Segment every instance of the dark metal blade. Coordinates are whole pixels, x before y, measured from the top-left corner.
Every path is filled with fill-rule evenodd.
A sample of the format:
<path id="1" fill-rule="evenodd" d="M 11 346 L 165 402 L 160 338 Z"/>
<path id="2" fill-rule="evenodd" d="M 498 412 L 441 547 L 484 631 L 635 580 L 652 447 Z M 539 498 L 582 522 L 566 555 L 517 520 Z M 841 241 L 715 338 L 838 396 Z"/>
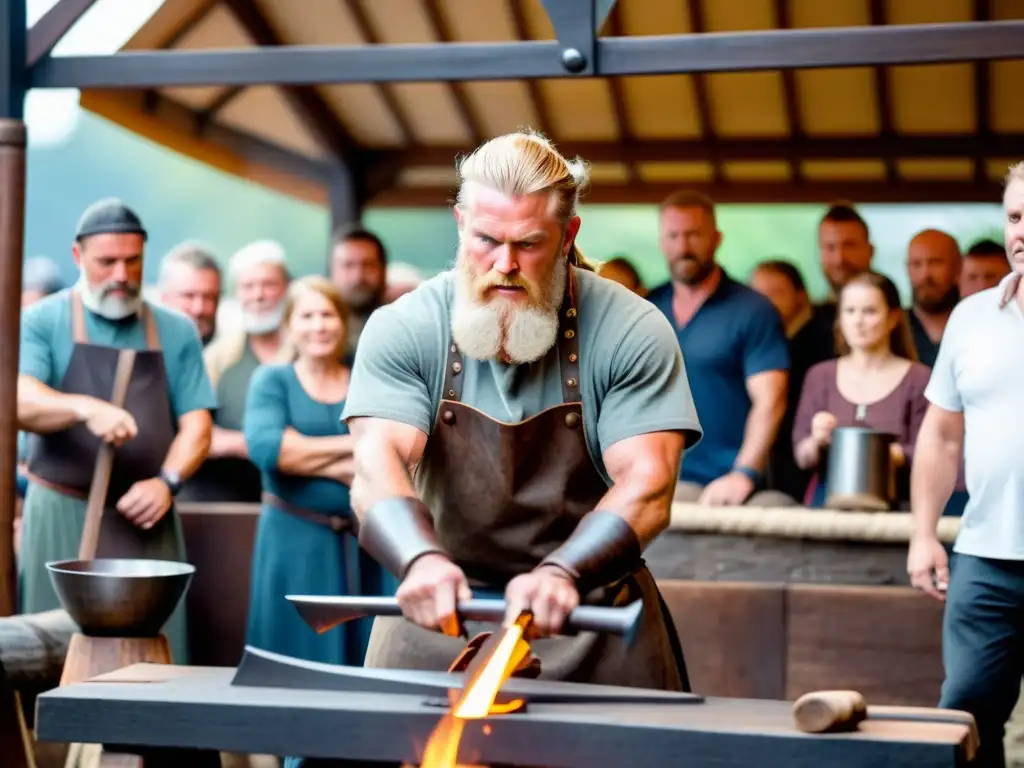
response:
<path id="1" fill-rule="evenodd" d="M 449 690 L 463 688 L 466 674 L 439 671 L 405 670 L 332 665 L 307 661 L 266 651 L 248 646 L 232 680 L 232 686 L 307 690 L 414 695 L 447 700 Z M 529 703 L 687 704 L 703 702 L 702 696 L 688 693 L 511 677 L 502 687 L 502 694 L 523 698 Z"/>

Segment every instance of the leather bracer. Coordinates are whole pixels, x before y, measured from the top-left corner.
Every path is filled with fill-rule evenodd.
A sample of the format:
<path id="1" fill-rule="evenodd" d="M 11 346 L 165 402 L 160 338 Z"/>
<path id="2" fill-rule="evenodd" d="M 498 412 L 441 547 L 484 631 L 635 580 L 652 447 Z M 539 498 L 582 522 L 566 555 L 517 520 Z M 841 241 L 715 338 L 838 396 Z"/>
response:
<path id="1" fill-rule="evenodd" d="M 378 502 L 366 512 L 360 524 L 358 537 L 360 545 L 384 567 L 400 580 L 404 578 L 411 565 L 423 555 L 435 553 L 447 556 L 437 539 L 430 510 L 421 500 L 411 497 L 392 497 Z"/>
<path id="2" fill-rule="evenodd" d="M 593 589 L 610 584 L 635 571 L 642 561 L 642 549 L 638 538 L 630 525 L 620 516 L 608 511 L 596 510 L 584 516 L 571 536 L 557 549 L 541 562 L 541 566 L 552 565 L 559 567 L 573 577 L 581 594 L 585 594 Z"/>

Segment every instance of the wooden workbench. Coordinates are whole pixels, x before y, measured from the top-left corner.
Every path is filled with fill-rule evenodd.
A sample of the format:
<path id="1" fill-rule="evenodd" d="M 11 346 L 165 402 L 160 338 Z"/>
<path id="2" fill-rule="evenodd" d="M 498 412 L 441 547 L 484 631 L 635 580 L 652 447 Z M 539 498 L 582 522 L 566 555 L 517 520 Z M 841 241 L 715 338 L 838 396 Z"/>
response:
<path id="1" fill-rule="evenodd" d="M 339 759 L 418 762 L 426 742 L 444 711 L 415 695 L 231 686 L 233 668 L 162 668 L 147 665 L 128 669 L 104 679 L 53 690 L 39 697 L 37 724 L 40 739 L 151 747 L 193 748 L 282 755 L 296 754 Z M 698 704 L 532 704 L 526 714 L 507 715 L 466 723 L 460 761 L 569 768 L 684 764 L 692 768 L 746 768 L 752 764 L 764 768 L 839 768 L 877 765 L 934 768 L 965 765 L 968 729 L 961 725 L 877 721 L 864 723 L 857 734 L 804 735 L 793 728 L 790 704 L 782 701 L 709 698 Z"/>

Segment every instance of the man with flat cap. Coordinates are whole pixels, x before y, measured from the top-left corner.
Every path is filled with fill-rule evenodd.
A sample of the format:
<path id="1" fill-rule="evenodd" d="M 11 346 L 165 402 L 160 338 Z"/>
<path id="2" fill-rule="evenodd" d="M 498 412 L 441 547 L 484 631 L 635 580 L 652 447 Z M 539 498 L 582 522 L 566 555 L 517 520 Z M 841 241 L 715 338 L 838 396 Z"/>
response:
<path id="1" fill-rule="evenodd" d="M 211 410 L 216 407 L 215 395 L 202 360 L 202 344 L 194 324 L 182 314 L 144 302 L 141 294 L 146 233 L 138 216 L 120 200 L 108 199 L 92 204 L 81 217 L 72 251 L 81 276 L 76 285 L 36 302 L 23 313 L 21 332 L 17 407 L 19 428 L 31 433 L 28 464 L 29 486 L 25 499 L 19 575 L 22 613 L 40 612 L 60 606 L 44 565 L 49 561 L 76 558 L 83 529 L 87 499 L 100 446 L 105 442 L 117 447 L 96 557 L 124 557 L 184 560 L 184 546 L 173 500 L 183 480 L 191 475 L 207 456 L 211 437 Z M 120 350 L 137 349 L 124 408 L 110 404 Z M 176 662 L 187 661 L 184 610 L 180 607 L 165 628 Z"/>

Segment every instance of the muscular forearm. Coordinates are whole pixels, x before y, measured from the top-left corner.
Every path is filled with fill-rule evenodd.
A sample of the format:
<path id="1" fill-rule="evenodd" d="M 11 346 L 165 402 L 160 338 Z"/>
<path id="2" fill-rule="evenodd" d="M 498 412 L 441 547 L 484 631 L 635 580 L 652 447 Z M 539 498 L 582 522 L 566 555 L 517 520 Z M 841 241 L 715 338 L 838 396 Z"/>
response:
<path id="1" fill-rule="evenodd" d="M 355 453 L 355 475 L 353 481 L 353 488 L 358 490 L 353 499 L 353 509 L 362 520 L 363 514 L 379 502 L 394 497 L 416 497 L 417 493 L 412 479 L 411 468 L 406 464 L 398 450 L 390 444 L 377 440 L 375 436 L 368 434 L 361 440 Z"/>
<path id="2" fill-rule="evenodd" d="M 58 392 L 32 377 L 19 374 L 17 396 L 17 417 L 19 429 L 38 434 L 45 434 L 60 431 L 86 420 L 93 398 L 82 395 L 71 395 Z"/>
<path id="3" fill-rule="evenodd" d="M 226 429 L 214 426 L 212 430 L 211 444 L 209 454 L 209 458 L 222 458 L 227 457 L 248 458 L 248 450 L 244 435 L 241 431 Z"/>
<path id="4" fill-rule="evenodd" d="M 748 467 L 760 471 L 765 470 L 769 453 L 778 433 L 778 429 L 786 408 L 784 396 L 762 399 L 753 403 L 746 422 L 743 442 L 734 465 Z"/>
<path id="5" fill-rule="evenodd" d="M 943 440 L 940 436 L 925 435 L 917 444 L 911 471 L 911 506 L 915 534 L 934 535 L 941 515 L 955 488 L 958 475 L 961 451 L 961 443 L 951 440 Z"/>
<path id="6" fill-rule="evenodd" d="M 353 453 L 353 438 L 349 435 L 314 437 L 303 435 L 290 427 L 285 429 L 278 459 L 278 468 L 285 473 L 307 476 L 321 476 L 330 466 L 343 459 L 351 458 Z"/>
<path id="7" fill-rule="evenodd" d="M 197 426 L 191 426 L 180 429 L 168 452 L 163 465 L 163 470 L 171 474 L 175 474 L 183 480 L 191 477 L 207 458 L 210 449 L 212 428 Z"/>
<path id="8" fill-rule="evenodd" d="M 675 475 L 656 471 L 646 471 L 642 468 L 636 468 L 612 486 L 597 505 L 596 509 L 612 512 L 621 517 L 627 522 L 644 548 L 669 526 L 672 500 L 676 484 Z"/>

